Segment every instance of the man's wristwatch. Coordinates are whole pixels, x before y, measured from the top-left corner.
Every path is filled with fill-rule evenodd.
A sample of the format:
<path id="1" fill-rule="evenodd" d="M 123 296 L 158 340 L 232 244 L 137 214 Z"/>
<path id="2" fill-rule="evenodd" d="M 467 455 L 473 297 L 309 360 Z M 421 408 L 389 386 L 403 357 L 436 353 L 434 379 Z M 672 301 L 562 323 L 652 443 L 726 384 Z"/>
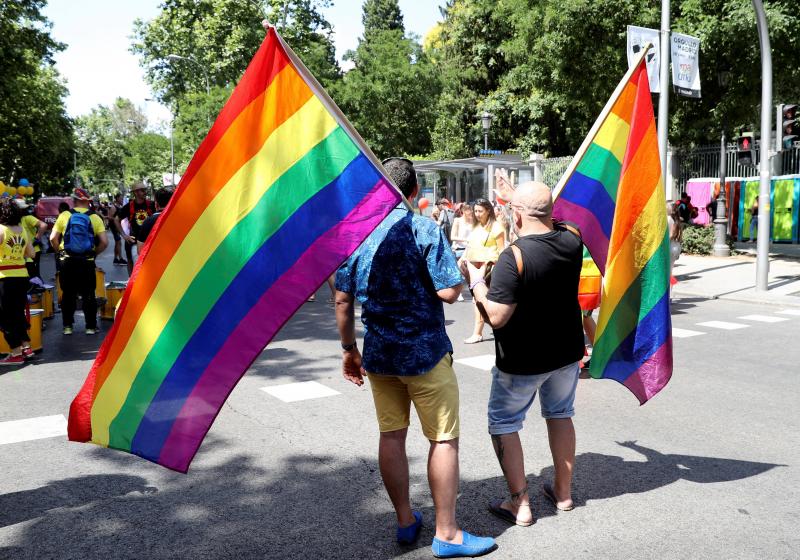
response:
<path id="1" fill-rule="evenodd" d="M 349 344 L 341 343 L 342 350 L 346 352 L 347 352 L 351 351 L 357 347 L 357 341 L 355 341 Z"/>

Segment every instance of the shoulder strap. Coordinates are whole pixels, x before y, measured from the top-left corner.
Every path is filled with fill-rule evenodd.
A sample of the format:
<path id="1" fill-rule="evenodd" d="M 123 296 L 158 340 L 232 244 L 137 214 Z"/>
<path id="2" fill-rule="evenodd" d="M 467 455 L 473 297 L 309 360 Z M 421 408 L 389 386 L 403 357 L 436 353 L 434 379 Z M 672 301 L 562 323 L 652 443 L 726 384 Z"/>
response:
<path id="1" fill-rule="evenodd" d="M 70 208 L 69 211 L 70 214 L 73 215 L 77 212 L 76 211 L 74 208 Z"/>
<path id="2" fill-rule="evenodd" d="M 514 255 L 515 260 L 518 274 L 521 278 L 524 268 L 521 249 L 515 243 L 511 243 L 510 247 Z"/>

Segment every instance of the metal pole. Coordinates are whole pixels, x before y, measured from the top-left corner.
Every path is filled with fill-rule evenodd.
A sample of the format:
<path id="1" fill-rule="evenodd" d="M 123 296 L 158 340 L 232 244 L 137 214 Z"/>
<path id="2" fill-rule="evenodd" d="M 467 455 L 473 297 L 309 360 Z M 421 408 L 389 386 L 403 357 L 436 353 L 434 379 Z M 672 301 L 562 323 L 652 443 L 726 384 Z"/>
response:
<path id="1" fill-rule="evenodd" d="M 78 187 L 78 183 L 77 164 L 77 151 L 73 149 L 73 159 L 74 181 L 74 187 Z"/>
<path id="2" fill-rule="evenodd" d="M 172 121 L 170 124 L 170 141 L 171 163 L 171 173 L 172 175 L 171 182 L 173 188 L 175 185 L 175 169 L 174 146 L 174 129 Z"/>
<path id="3" fill-rule="evenodd" d="M 484 133 L 484 151 L 487 152 L 488 152 L 488 130 L 485 130 Z"/>
<path id="4" fill-rule="evenodd" d="M 726 183 L 726 136 L 725 123 L 723 119 L 720 150 L 720 191 L 716 202 L 715 235 L 714 256 L 722 257 L 726 257 L 730 256 L 730 248 L 727 242 L 727 228 L 728 224 L 726 202 L 726 193 L 725 189 Z"/>
<path id="5" fill-rule="evenodd" d="M 658 142 L 661 159 L 662 173 L 665 181 L 667 177 L 667 160 L 668 124 L 669 87 L 670 49 L 670 0 L 662 0 L 662 5 L 660 39 L 660 90 L 658 112 Z"/>
<path id="6" fill-rule="evenodd" d="M 760 154 L 760 177 L 756 274 L 756 291 L 768 291 L 769 262 L 770 210 L 770 183 L 771 127 L 772 81 L 773 75 L 770 43 L 766 18 L 762 0 L 751 0 L 756 13 L 762 64 L 761 133 Z"/>

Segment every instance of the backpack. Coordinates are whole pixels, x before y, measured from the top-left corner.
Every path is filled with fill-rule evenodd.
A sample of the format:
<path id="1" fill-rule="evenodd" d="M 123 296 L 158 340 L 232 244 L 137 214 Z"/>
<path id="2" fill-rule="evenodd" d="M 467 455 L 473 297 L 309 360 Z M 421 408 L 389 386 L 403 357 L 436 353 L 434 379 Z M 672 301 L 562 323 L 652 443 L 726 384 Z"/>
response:
<path id="1" fill-rule="evenodd" d="M 84 257 L 93 256 L 94 250 L 94 242 L 95 236 L 90 217 L 94 212 L 91 210 L 85 213 L 80 213 L 73 209 L 70 209 L 70 217 L 64 235 L 64 250 L 67 255 L 75 257 Z"/>

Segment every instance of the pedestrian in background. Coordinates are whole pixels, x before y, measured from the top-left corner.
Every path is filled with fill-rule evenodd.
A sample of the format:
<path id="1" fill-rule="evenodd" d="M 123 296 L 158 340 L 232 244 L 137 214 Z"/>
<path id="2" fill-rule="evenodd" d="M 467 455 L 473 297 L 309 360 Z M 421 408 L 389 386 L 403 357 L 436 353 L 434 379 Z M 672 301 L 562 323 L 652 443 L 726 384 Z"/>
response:
<path id="1" fill-rule="evenodd" d="M 508 487 L 509 498 L 490 503 L 491 513 L 513 524 L 527 526 L 534 523 L 519 434 L 528 411 L 538 393 L 542 415 L 546 420 L 555 473 L 553 483 L 545 483 L 541 491 L 560 510 L 572 510 L 571 483 L 575 457 L 574 402 L 584 344 L 577 293 L 582 261 L 582 242 L 576 229 L 554 224 L 552 220 L 553 201 L 550 189 L 542 183 L 525 183 L 515 191 L 510 204 L 519 238 L 511 247 L 503 252 L 494 269 L 492 286 L 486 287 L 485 266 L 477 267 L 467 260 L 464 265 L 475 299 L 485 312 L 494 331 L 496 363 L 492 371 L 492 383 L 488 407 L 488 426 L 494 448 Z"/>
<path id="2" fill-rule="evenodd" d="M 173 194 L 171 189 L 162 188 L 155 191 L 155 211 L 152 215 L 145 219 L 140 228 L 139 235 L 136 239 L 137 245 L 137 255 L 140 253 L 152 230 L 166 207 L 169 203 Z"/>
<path id="3" fill-rule="evenodd" d="M 5 197 L 0 202 L 0 326 L 11 352 L 0 361 L 0 365 L 22 365 L 26 357 L 32 356 L 28 334 L 28 322 L 26 316 L 27 293 L 29 281 L 26 259 L 35 256 L 31 240 L 20 223 L 26 212 L 13 198 Z"/>
<path id="4" fill-rule="evenodd" d="M 134 185 L 132 189 L 134 197 L 115 216 L 115 223 L 125 241 L 125 249 L 127 260 L 128 275 L 131 275 L 135 261 L 133 254 L 133 249 L 136 245 L 137 238 L 140 236 L 140 229 L 145 220 L 154 213 L 155 209 L 154 204 L 147 198 L 146 194 L 147 186 L 140 182 Z M 129 224 L 129 233 L 125 233 L 120 222 L 124 219 L 127 219 Z"/>
<path id="5" fill-rule="evenodd" d="M 40 262 L 42 246 L 42 238 L 45 234 L 48 228 L 47 224 L 30 213 L 30 207 L 24 199 L 20 197 L 13 199 L 23 215 L 20 224 L 25 231 L 28 239 L 33 244 L 34 256 L 26 259 L 26 263 L 29 278 L 40 278 Z"/>
<path id="6" fill-rule="evenodd" d="M 109 207 L 108 214 L 108 224 L 114 240 L 114 265 L 126 266 L 127 262 L 122 256 L 122 233 L 118 226 L 119 220 L 115 219 L 123 207 L 123 197 L 122 193 L 117 193 Z"/>
<path id="7" fill-rule="evenodd" d="M 100 217 L 89 209 L 90 198 L 88 192 L 78 186 L 73 193 L 74 208 L 60 214 L 53 228 L 50 239 L 51 245 L 59 253 L 61 261 L 59 279 L 62 291 L 62 305 L 63 335 L 73 335 L 74 314 L 77 304 L 77 297 L 81 296 L 87 335 L 95 335 L 97 331 L 97 316 L 95 258 L 104 251 L 108 244 L 104 226 Z"/>
<path id="8" fill-rule="evenodd" d="M 455 511 L 459 480 L 458 440 L 459 436 L 459 402 L 458 383 L 453 369 L 452 346 L 445 330 L 443 302 L 453 303 L 462 289 L 463 278 L 443 232 L 431 220 L 414 214 L 403 206 L 394 209 L 339 270 L 336 277 L 336 315 L 343 351 L 343 376 L 360 387 L 367 375 L 371 387 L 380 429 L 379 466 L 384 485 L 395 509 L 398 525 L 396 535 L 398 543 L 409 544 L 417 540 L 423 521 L 422 512 L 412 510 L 409 493 L 409 469 L 406 451 L 406 440 L 412 401 L 415 406 L 425 437 L 429 440 L 428 477 L 436 515 L 436 527 L 431 549 L 436 557 L 478 556 L 495 548 L 494 539 L 476 537 L 458 528 Z M 382 162 L 386 171 L 408 200 L 414 200 L 419 189 L 412 161 L 400 158 L 391 158 Z M 363 361 L 356 344 L 354 299 L 361 301 L 363 323 L 365 328 Z"/>

